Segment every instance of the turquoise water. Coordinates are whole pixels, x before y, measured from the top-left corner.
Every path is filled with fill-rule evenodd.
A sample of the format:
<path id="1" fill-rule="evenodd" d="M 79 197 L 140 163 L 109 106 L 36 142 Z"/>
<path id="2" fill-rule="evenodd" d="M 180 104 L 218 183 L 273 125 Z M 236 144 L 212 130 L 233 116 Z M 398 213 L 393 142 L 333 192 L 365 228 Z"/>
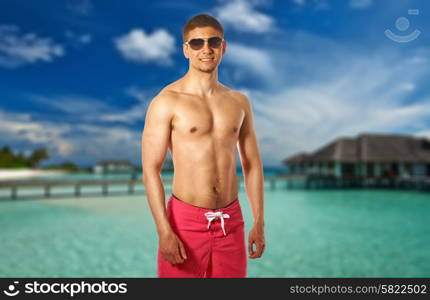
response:
<path id="1" fill-rule="evenodd" d="M 430 228 L 428 218 L 430 210 L 430 194 L 408 191 L 368 190 L 327 190 L 323 191 L 287 190 L 278 187 L 278 191 L 265 191 L 266 225 L 266 251 L 261 259 L 248 261 L 248 277 L 430 277 Z M 37 200 L 0 201 L 0 277 L 155 277 L 157 237 L 151 215 L 144 195 Z M 252 218 L 246 195 L 242 189 L 239 196 L 245 217 L 247 234 L 250 228 Z"/>

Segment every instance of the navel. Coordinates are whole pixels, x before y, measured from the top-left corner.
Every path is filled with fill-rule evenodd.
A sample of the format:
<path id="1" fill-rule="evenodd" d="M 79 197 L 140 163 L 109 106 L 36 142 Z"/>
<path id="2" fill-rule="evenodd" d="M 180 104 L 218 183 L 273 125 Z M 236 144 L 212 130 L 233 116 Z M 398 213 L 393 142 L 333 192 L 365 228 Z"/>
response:
<path id="1" fill-rule="evenodd" d="M 190 130 L 191 133 L 193 133 L 198 130 L 197 129 L 196 127 L 192 127 Z"/>
<path id="2" fill-rule="evenodd" d="M 234 127 L 233 130 L 233 132 L 237 132 L 238 128 L 236 127 Z"/>

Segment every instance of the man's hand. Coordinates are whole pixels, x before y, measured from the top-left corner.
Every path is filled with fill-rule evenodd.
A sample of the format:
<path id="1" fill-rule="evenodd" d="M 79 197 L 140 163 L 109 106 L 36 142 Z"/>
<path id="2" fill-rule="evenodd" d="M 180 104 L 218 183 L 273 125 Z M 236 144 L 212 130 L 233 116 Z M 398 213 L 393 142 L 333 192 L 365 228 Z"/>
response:
<path id="1" fill-rule="evenodd" d="M 169 233 L 161 235 L 159 242 L 160 253 L 163 259 L 173 264 L 179 264 L 184 262 L 187 258 L 184 246 L 180 239 L 179 239 L 175 233 L 169 231 Z"/>
<path id="2" fill-rule="evenodd" d="M 248 246 L 249 258 L 253 259 L 261 257 L 264 251 L 265 246 L 264 227 L 263 225 L 258 224 L 254 224 L 254 225 L 249 233 L 248 242 Z M 254 245 L 256 246 L 256 250 L 254 250 Z"/>

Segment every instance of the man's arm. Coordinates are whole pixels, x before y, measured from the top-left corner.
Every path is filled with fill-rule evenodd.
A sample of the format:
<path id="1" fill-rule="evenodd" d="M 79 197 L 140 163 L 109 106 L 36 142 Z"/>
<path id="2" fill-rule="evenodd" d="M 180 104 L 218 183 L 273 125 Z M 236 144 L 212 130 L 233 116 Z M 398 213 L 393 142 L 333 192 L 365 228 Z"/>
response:
<path id="1" fill-rule="evenodd" d="M 245 95 L 241 94 L 240 93 L 245 111 L 245 116 L 239 134 L 238 146 L 244 177 L 246 189 L 252 210 L 254 220 L 254 224 L 249 234 L 248 243 L 248 250 L 251 258 L 257 258 L 262 256 L 265 247 L 264 228 L 264 179 L 262 162 L 260 157 L 258 145 L 254 127 L 252 105 Z M 254 243 L 256 245 L 256 249 L 254 252 Z"/>
<path id="2" fill-rule="evenodd" d="M 149 205 L 155 222 L 159 238 L 160 250 L 164 259 L 172 263 L 182 263 L 186 256 L 184 248 L 182 243 L 174 233 L 169 223 L 166 211 L 165 202 L 165 195 L 164 188 L 161 176 L 161 169 L 167 153 L 171 132 L 171 122 L 173 115 L 172 106 L 169 99 L 160 94 L 152 100 L 148 108 L 145 120 L 145 124 L 142 136 L 142 178 L 145 188 Z"/>

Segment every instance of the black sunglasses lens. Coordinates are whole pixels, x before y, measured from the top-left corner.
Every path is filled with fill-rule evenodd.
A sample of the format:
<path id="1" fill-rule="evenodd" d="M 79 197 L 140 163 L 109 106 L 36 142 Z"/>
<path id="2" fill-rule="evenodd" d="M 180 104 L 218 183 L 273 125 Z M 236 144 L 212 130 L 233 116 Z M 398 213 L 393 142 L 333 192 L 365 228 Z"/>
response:
<path id="1" fill-rule="evenodd" d="M 189 45 L 195 50 L 197 50 L 203 47 L 204 43 L 204 40 L 202 39 L 193 39 L 189 41 Z"/>
<path id="2" fill-rule="evenodd" d="M 217 37 L 211 37 L 213 38 L 209 38 L 208 41 L 209 46 L 213 48 L 219 48 L 221 46 L 222 40 L 221 38 Z"/>
<path id="3" fill-rule="evenodd" d="M 193 39 L 188 42 L 192 49 L 197 50 L 201 49 L 204 45 L 204 39 Z M 213 37 L 208 39 L 208 43 L 209 47 L 214 48 L 218 48 L 220 47 L 222 42 L 222 38 L 218 37 Z"/>

